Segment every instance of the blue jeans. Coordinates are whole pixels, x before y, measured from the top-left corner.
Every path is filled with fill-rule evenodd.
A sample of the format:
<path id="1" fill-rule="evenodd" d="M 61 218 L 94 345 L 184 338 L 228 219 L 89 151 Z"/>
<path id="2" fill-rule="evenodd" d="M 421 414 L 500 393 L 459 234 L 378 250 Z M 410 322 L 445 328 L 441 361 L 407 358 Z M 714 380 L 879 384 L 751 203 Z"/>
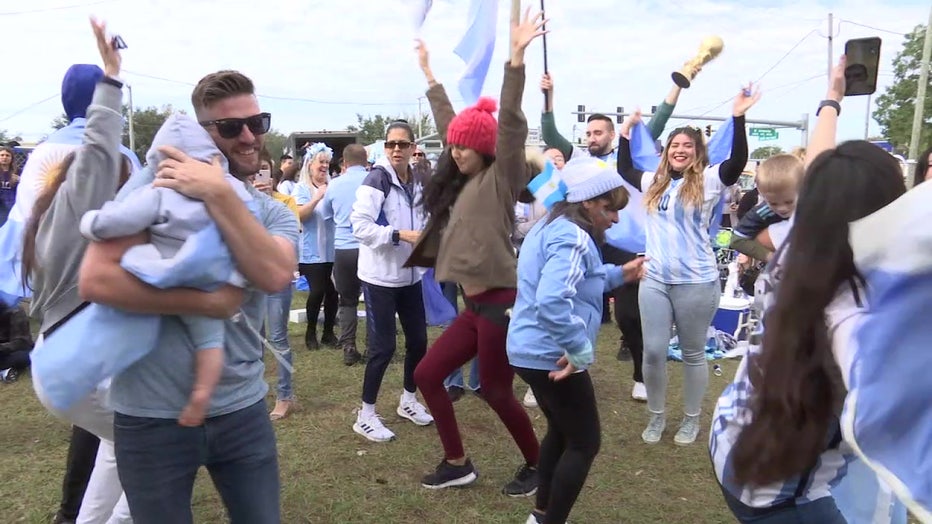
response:
<path id="1" fill-rule="evenodd" d="M 206 467 L 225 505 L 231 524 L 280 524 L 280 486 L 275 436 L 263 400 L 239 411 L 207 419 L 200 427 L 182 427 L 173 419 L 146 418 L 114 413 L 115 445 L 118 471 L 135 524 L 192 524 L 191 500 L 194 482 L 200 465 Z"/>
<path id="2" fill-rule="evenodd" d="M 293 355 L 289 345 L 288 332 L 289 317 L 292 298 L 292 288 L 290 284 L 284 291 L 268 295 L 268 314 L 267 321 L 270 344 L 277 350 L 284 361 L 291 365 L 293 361 Z M 292 373 L 288 368 L 277 361 L 277 400 L 295 400 L 292 386 Z"/>
<path id="3" fill-rule="evenodd" d="M 481 388 L 479 378 L 479 365 L 478 356 L 471 361 L 468 386 L 471 391 L 475 391 Z M 444 381 L 444 387 L 448 389 L 453 385 L 464 389 L 464 376 L 462 368 L 456 368 Z"/>
<path id="4" fill-rule="evenodd" d="M 743 524 L 847 524 L 846 519 L 839 510 L 831 496 L 820 498 L 814 501 L 793 506 L 763 509 L 748 507 L 726 490 L 722 489 L 726 503 L 738 521 Z"/>

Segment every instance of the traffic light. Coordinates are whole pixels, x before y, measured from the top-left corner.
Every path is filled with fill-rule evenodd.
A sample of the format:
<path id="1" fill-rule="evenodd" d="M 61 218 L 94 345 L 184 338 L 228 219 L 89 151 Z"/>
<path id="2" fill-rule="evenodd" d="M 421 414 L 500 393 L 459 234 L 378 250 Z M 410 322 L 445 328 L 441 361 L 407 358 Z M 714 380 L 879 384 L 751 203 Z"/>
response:
<path id="1" fill-rule="evenodd" d="M 585 123 L 586 121 L 586 114 L 585 116 L 586 109 L 585 105 L 578 105 L 577 108 L 578 115 L 577 118 L 579 123 Z"/>
<path id="2" fill-rule="evenodd" d="M 705 127 L 705 136 L 707 137 L 711 137 L 712 133 L 712 125 L 710 124 Z"/>
<path id="3" fill-rule="evenodd" d="M 624 112 L 624 108 L 620 106 L 616 106 L 616 121 L 618 124 L 622 124 L 624 120 L 623 114 Z"/>

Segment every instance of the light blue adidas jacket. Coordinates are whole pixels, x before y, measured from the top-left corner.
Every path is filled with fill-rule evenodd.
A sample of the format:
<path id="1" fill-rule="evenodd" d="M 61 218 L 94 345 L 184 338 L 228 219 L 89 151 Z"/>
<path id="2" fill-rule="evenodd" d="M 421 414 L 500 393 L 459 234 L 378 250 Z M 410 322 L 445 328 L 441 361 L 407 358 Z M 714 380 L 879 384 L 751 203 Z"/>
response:
<path id="1" fill-rule="evenodd" d="M 602 319 L 602 298 L 604 293 L 623 284 L 622 267 L 603 263 L 598 248 L 590 235 L 565 217 L 559 217 L 548 223 L 546 217 L 533 227 L 526 237 L 519 255 L 517 270 L 518 277 L 517 298 L 513 308 L 507 336 L 507 352 L 510 363 L 517 367 L 550 371 L 559 369 L 556 362 L 566 353 L 582 356 L 593 351 Z"/>

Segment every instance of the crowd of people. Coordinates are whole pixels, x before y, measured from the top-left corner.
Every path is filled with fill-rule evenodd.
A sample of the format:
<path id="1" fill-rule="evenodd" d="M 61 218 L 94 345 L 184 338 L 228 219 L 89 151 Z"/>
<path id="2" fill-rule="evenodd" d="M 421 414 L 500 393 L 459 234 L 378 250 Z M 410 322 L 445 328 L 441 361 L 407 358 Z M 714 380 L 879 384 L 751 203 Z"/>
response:
<path id="1" fill-rule="evenodd" d="M 740 89 L 731 108 L 734 131 L 726 161 L 713 162 L 701 131 L 688 125 L 671 130 L 658 150 L 659 167 L 645 171 L 632 151 L 632 134 L 642 125 L 654 140 L 661 138 L 681 93 L 675 85 L 645 125 L 636 112 L 616 130 L 610 117 L 590 116 L 583 150 L 561 136 L 553 123 L 553 79 L 546 73 L 539 84 L 548 100 L 540 118 L 545 151 L 526 149 L 528 125 L 522 106 L 526 78 L 524 50 L 543 33 L 544 15 L 527 13 L 511 27 L 510 50 L 499 101 L 487 98 L 457 113 L 432 71 L 427 46 L 418 41 L 417 56 L 444 151 L 433 165 L 426 161 L 409 123 L 395 120 L 385 129 L 384 156 L 372 164 L 362 144 L 344 148 L 338 176 L 330 175 L 334 152 L 324 144 L 308 144 L 299 159 L 283 154 L 276 165 L 263 143 L 272 118 L 260 109 L 251 79 L 228 69 L 207 75 L 193 88 L 193 117 L 172 116 L 159 132 L 144 166 L 121 146 L 121 57 L 101 22 L 91 22 L 104 67 L 72 66 L 62 96 L 78 141 L 52 139 L 35 150 L 21 177 L 11 170 L 12 151 L 0 149 L 0 191 L 20 186 L 15 202 L 0 192 L 6 210 L 21 208 L 23 274 L 32 292 L 29 312 L 41 322 L 32 357 L 37 362 L 64 342 L 54 334 L 98 305 L 162 319 L 153 348 L 65 407 L 34 370 L 33 384 L 42 403 L 73 426 L 57 523 L 192 522 L 191 496 L 198 468 L 208 469 L 233 523 L 280 522 L 278 457 L 272 422 L 292 416 L 297 401 L 292 383 L 294 359 L 288 329 L 295 273 L 307 282 L 305 349 L 340 348 L 345 365 L 365 364 L 360 404 L 347 428 L 374 443 L 397 439 L 375 408 L 384 377 L 396 351 L 398 318 L 405 341 L 403 383 L 395 413 L 415 425 L 436 427 L 443 458 L 420 481 L 425 489 L 467 486 L 479 478 L 453 405 L 465 393 L 461 367 L 472 362 L 469 384 L 502 421 L 521 455 L 515 475 L 502 481 L 503 496 L 536 498 L 526 523 L 566 523 L 600 449 L 601 432 L 596 390 L 588 371 L 610 302 L 620 334 L 619 356 L 635 363 L 631 397 L 647 403 L 642 442 L 657 445 L 667 431 L 667 350 L 674 331 L 683 357 L 683 412 L 672 442 L 692 446 L 703 432 L 700 415 L 709 384 L 705 342 L 723 291 L 710 229 L 725 198 L 733 248 L 746 256 L 747 287 L 761 316 L 733 380 L 719 397 L 708 434 L 712 467 L 728 507 L 741 523 L 847 522 L 832 493 L 856 456 L 842 437 L 839 420 L 853 361 L 844 337 L 834 335 L 868 312 L 869 289 L 853 264 L 847 225 L 896 201 L 907 189 L 893 157 L 867 142 L 834 143 L 844 90 L 844 57 L 834 71 L 808 151 L 769 158 L 756 171 L 756 190 L 742 197 L 734 189 L 749 159 L 744 117 L 761 97 L 753 84 Z M 23 308 L 12 304 L 2 313 L 0 363 L 5 379 L 28 367 L 33 343 Z M 195 284 L 149 285 L 131 265 L 166 275 L 208 247 L 208 224 L 224 248 L 211 250 L 211 263 Z M 638 254 L 606 244 L 606 233 L 635 205 L 644 205 L 646 248 Z M 428 348 L 426 287 L 437 287 L 459 313 Z M 550 161 L 566 190 L 548 209 L 527 188 Z M 523 404 L 540 409 L 548 426 L 540 439 L 513 389 L 515 374 L 529 387 Z M 277 402 L 269 412 L 263 375 L 265 348 L 277 360 Z M 932 172 L 928 151 L 915 174 L 917 186 Z M 360 294 L 365 305 L 364 343 L 357 334 Z"/>

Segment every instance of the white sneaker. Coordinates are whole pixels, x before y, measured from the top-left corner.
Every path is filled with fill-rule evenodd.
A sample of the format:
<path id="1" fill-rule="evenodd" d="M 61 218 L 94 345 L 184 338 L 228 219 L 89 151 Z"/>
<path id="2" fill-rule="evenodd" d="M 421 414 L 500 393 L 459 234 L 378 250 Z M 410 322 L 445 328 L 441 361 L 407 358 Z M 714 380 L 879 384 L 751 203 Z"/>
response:
<path id="1" fill-rule="evenodd" d="M 632 398 L 639 401 L 647 401 L 647 395 L 646 388 L 643 382 L 636 382 L 633 387 L 631 394 Z"/>
<path id="2" fill-rule="evenodd" d="M 416 401 L 404 402 L 402 399 L 396 411 L 399 416 L 409 420 L 419 426 L 426 426 L 432 423 L 434 419 L 427 411 L 425 407 L 420 402 Z"/>
<path id="3" fill-rule="evenodd" d="M 534 408 L 538 407 L 538 403 L 532 389 L 528 388 L 524 396 L 523 401 L 523 406 L 530 408 Z"/>
<path id="4" fill-rule="evenodd" d="M 395 434 L 384 426 L 380 416 L 374 414 L 366 416 L 360 411 L 354 424 L 353 429 L 357 434 L 361 435 L 371 441 L 378 442 L 386 442 L 395 440 Z"/>
<path id="5" fill-rule="evenodd" d="M 686 415 L 683 419 L 680 427 L 674 439 L 674 443 L 677 445 L 684 446 L 694 443 L 697 438 L 700 428 L 700 423 L 699 416 L 690 416 Z"/>

